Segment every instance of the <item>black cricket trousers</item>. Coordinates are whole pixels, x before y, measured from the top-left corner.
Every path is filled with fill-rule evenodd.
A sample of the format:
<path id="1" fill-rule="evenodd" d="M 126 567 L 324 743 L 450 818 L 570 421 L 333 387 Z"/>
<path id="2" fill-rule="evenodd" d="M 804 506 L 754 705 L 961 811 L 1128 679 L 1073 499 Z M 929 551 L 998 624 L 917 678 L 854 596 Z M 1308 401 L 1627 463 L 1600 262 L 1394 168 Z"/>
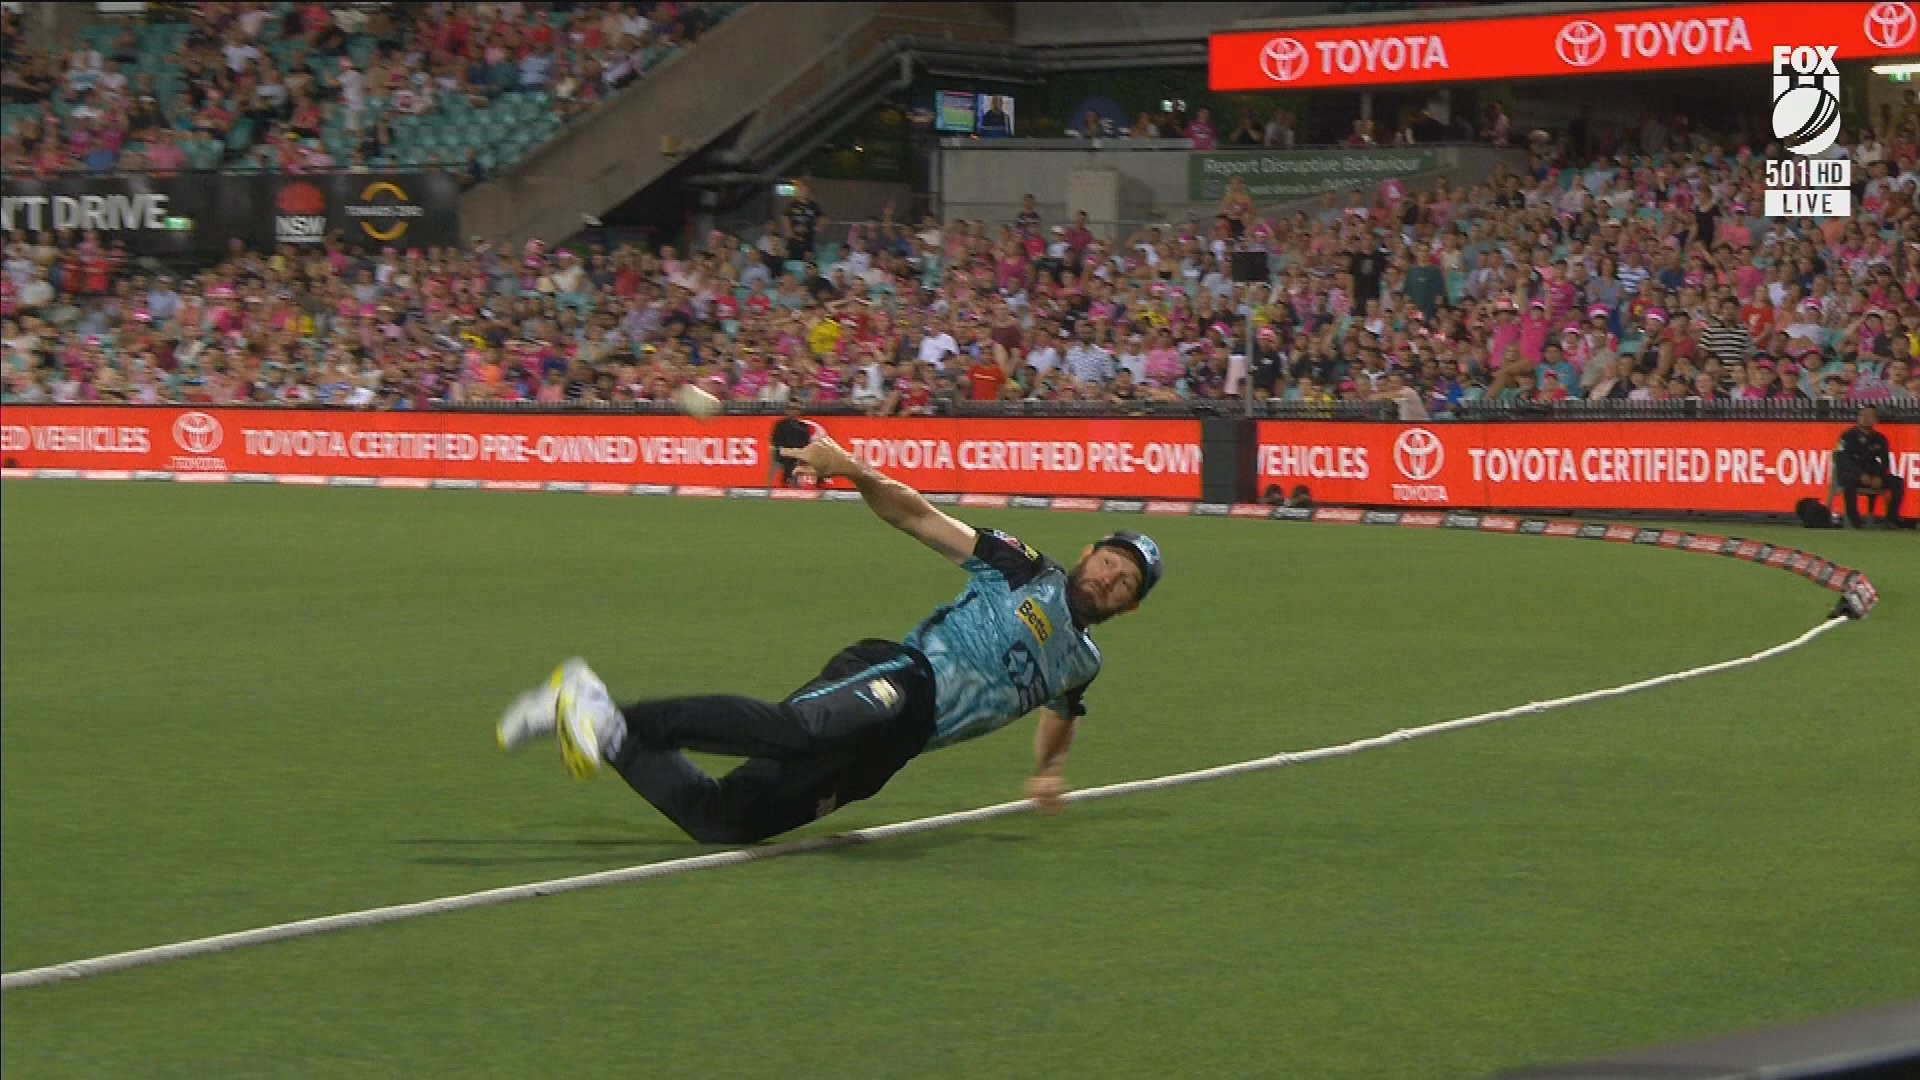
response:
<path id="1" fill-rule="evenodd" d="M 1906 484 L 1899 475 L 1889 472 L 1877 475 L 1882 483 L 1879 493 L 1882 500 L 1884 520 L 1888 522 L 1898 521 L 1900 507 L 1906 490 Z M 1859 498 L 1862 493 L 1871 493 L 1872 489 L 1864 488 L 1861 482 L 1866 474 L 1852 473 L 1841 475 L 1842 487 L 1845 497 L 1845 512 L 1849 524 L 1856 528 L 1861 527 L 1863 523 Z"/>
<path id="2" fill-rule="evenodd" d="M 924 748 L 935 728 L 934 676 L 920 651 L 895 642 L 868 638 L 833 656 L 820 675 L 783 701 L 771 703 L 740 696 L 698 696 L 637 703 L 622 707 L 628 733 L 613 764 L 632 788 L 697 842 L 719 844 L 748 844 L 784 833 L 872 795 Z M 723 778 L 713 778 L 686 759 L 683 749 L 749 758 Z"/>

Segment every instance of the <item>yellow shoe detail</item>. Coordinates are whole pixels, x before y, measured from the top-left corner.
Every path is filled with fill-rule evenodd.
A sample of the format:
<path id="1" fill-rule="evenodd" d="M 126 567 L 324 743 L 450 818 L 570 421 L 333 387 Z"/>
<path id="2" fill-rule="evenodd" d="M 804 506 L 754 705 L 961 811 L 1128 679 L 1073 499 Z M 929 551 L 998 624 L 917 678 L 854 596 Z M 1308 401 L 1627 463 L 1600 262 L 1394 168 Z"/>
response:
<path id="1" fill-rule="evenodd" d="M 567 719 L 572 708 L 571 696 L 563 687 L 562 669 L 556 669 L 550 683 L 557 689 L 555 725 L 564 763 L 570 775 L 577 781 L 589 780 L 598 770 L 598 764 L 593 755 L 597 753 L 597 747 L 583 748 L 575 740 Z"/>

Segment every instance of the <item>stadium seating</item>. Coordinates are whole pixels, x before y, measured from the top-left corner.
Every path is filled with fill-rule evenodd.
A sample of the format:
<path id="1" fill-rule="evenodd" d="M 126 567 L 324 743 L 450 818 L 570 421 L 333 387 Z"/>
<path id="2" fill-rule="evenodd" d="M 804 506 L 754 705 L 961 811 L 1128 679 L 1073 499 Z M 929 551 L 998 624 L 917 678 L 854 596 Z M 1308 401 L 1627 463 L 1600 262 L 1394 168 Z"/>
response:
<path id="1" fill-rule="evenodd" d="M 1904 406 L 1920 396 L 1920 265 L 1907 246 L 1920 244 L 1920 109 L 1907 108 L 1852 151 L 1885 163 L 1861 183 L 1855 218 L 1815 226 L 1761 217 L 1759 157 L 1737 155 L 1738 136 L 1687 132 L 1661 153 L 1624 143 L 1575 161 L 1565 143 L 1538 145 L 1528 172 L 1438 194 L 1382 186 L 1297 214 L 1238 208 L 1211 223 L 1165 223 L 1157 248 L 1144 235 L 1097 238 L 1065 223 L 870 224 L 820 235 L 810 250 L 754 250 L 754 237 L 700 237 L 698 260 L 632 250 L 453 250 L 429 265 L 419 251 L 338 252 L 348 284 L 375 275 L 345 311 L 329 277 L 304 264 L 275 271 L 250 253 L 165 286 L 135 281 L 133 306 L 103 295 L 138 269 L 91 238 L 9 236 L 0 305 L 8 321 L 7 400 L 377 403 L 391 407 L 629 405 L 663 401 L 692 380 L 743 404 L 799 395 L 817 405 L 946 410 L 977 396 L 1048 406 L 1200 405 L 1229 394 L 1230 355 L 1246 351 L 1247 314 L 1264 330 L 1251 356 L 1259 395 L 1310 406 L 1380 404 L 1411 420 L 1503 409 L 1569 408 L 1573 403 L 1790 409 L 1816 402 L 1884 401 Z M 320 109 L 316 142 L 335 158 L 355 152 L 370 131 L 392 136 L 367 164 L 404 169 L 474 159 L 480 171 L 506 167 L 558 132 L 566 114 L 548 87 L 514 85 L 440 96 L 416 113 L 373 91 L 357 130 L 336 98 Z M 213 136 L 184 141 L 188 168 L 266 169 L 263 123 L 242 115 Z M 172 88 L 181 79 L 186 23 L 134 26 L 131 70 Z M 1219 228 L 1271 254 L 1265 287 L 1235 284 Z M 284 3 L 262 29 L 262 53 L 290 67 L 301 47 L 283 36 Z M 349 33 L 335 43 L 346 59 L 378 59 L 370 36 Z M 81 44 L 114 50 L 124 25 L 86 28 Z M 43 107 L 15 101 L 0 112 L 10 131 Z M 357 373 L 343 382 L 320 359 L 345 349 Z M 421 41 L 429 28 L 407 22 L 387 36 Z M 670 44 L 638 56 L 640 71 L 669 53 Z M 337 55 L 304 60 L 315 73 L 342 62 Z M 1522 229 L 1538 241 L 1518 248 L 1500 240 Z M 176 363 L 180 352 L 208 355 L 203 368 Z M 1717 200 L 1708 226 L 1697 212 L 1707 192 Z M 75 103 L 58 94 L 47 105 L 59 116 Z M 205 354 L 224 337 L 246 347 Z M 1546 378 L 1555 345 L 1566 364 Z M 426 8 L 395 7 L 403 21 Z"/>
<path id="2" fill-rule="evenodd" d="M 420 167 L 436 162 L 450 167 L 461 164 L 472 150 L 484 174 L 507 168 L 561 129 L 568 115 L 545 90 L 520 88 L 516 77 L 512 88 L 489 84 L 472 87 L 470 93 L 435 93 L 432 105 L 415 113 L 401 111 L 371 86 L 358 132 L 368 132 L 384 116 L 394 121 L 395 143 L 364 161 L 368 167 Z M 263 60 L 284 76 L 303 66 L 313 77 L 316 94 L 325 98 L 323 127 L 306 149 L 327 154 L 320 166 L 347 167 L 360 143 L 330 78 L 344 57 L 363 73 L 382 50 L 382 43 L 366 32 L 345 35 L 336 53 L 319 53 L 302 40 L 284 35 L 292 3 L 273 3 L 254 43 Z M 134 34 L 135 56 L 119 65 L 131 88 L 143 74 L 152 76 L 154 93 L 171 124 L 183 124 L 171 107 L 187 81 L 181 58 L 193 31 L 187 22 L 128 23 L 116 21 L 86 26 L 77 32 L 71 47 L 94 50 L 109 59 L 123 30 Z M 235 120 L 212 146 L 189 149 L 188 168 L 260 168 L 254 155 L 269 132 L 243 118 Z M 80 98 L 62 89 L 41 102 L 11 102 L 0 108 L 0 137 L 13 135 L 24 120 L 47 113 L 64 127 Z M 706 28 L 733 13 L 739 4 L 639 4 L 621 6 L 640 15 L 700 10 L 703 20 L 691 25 Z M 634 77 L 641 77 L 685 45 L 662 36 L 632 53 Z M 544 15 L 559 42 L 576 29 L 572 20 L 602 15 L 599 7 L 573 13 L 551 12 Z M 391 5 L 398 32 L 426 34 L 419 21 L 425 6 Z M 8 154 L 9 171 L 30 172 L 25 151 Z M 600 58 L 610 66 L 619 58 L 602 48 Z M 386 57 L 397 58 L 401 49 L 389 46 Z M 591 92 L 602 98 L 608 87 Z"/>

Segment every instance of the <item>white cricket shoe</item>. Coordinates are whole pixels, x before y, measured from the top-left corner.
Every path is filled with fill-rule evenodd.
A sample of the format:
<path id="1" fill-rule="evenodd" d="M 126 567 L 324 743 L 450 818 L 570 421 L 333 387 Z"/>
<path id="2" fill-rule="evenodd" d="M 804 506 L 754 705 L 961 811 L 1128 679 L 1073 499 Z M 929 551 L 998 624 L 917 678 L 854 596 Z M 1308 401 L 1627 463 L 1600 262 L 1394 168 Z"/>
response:
<path id="1" fill-rule="evenodd" d="M 617 751 L 626 736 L 624 719 L 604 684 L 582 660 L 576 658 L 563 664 L 550 681 L 558 686 L 556 713 L 558 738 L 564 763 L 574 779 L 585 780 L 597 773 L 609 755 Z"/>
<path id="2" fill-rule="evenodd" d="M 535 741 L 555 735 L 558 710 L 558 698 L 565 668 L 563 664 L 542 685 L 522 694 L 507 707 L 497 724 L 496 733 L 499 745 L 505 750 L 515 751 Z"/>

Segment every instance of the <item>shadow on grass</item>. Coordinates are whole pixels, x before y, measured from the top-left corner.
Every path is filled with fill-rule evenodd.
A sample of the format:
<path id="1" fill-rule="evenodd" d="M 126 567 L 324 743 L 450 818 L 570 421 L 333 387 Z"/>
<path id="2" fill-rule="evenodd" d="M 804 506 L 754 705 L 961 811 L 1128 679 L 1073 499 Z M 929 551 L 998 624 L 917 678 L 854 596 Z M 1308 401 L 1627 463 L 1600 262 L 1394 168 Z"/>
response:
<path id="1" fill-rule="evenodd" d="M 585 817 L 571 820 L 531 823 L 516 827 L 507 835 L 450 837 L 401 837 L 393 843 L 422 851 L 406 861 L 430 866 L 493 867 L 524 865 L 572 865 L 584 872 L 607 869 L 610 858 L 622 865 L 634 865 L 708 853 L 719 849 L 695 844 L 664 821 L 640 823 L 605 817 Z"/>
<path id="2" fill-rule="evenodd" d="M 604 863 L 608 857 L 618 858 L 621 866 L 676 860 L 742 849 L 737 847 L 695 843 L 665 821 L 638 822 L 602 816 L 586 816 L 514 826 L 509 834 L 488 836 L 398 838 L 393 843 L 426 851 L 407 860 L 419 865 L 473 867 L 575 865 L 583 872 L 613 868 Z M 832 856 L 864 862 L 901 862 L 947 853 L 964 845 L 998 846 L 1028 843 L 1035 839 L 1031 834 L 1003 827 L 990 829 L 975 828 L 921 833 L 879 841 L 838 843 L 797 854 L 813 857 Z M 837 828 L 824 825 L 778 836 L 747 849 L 763 850 L 798 841 L 818 841 L 884 823 L 851 821 Z"/>

